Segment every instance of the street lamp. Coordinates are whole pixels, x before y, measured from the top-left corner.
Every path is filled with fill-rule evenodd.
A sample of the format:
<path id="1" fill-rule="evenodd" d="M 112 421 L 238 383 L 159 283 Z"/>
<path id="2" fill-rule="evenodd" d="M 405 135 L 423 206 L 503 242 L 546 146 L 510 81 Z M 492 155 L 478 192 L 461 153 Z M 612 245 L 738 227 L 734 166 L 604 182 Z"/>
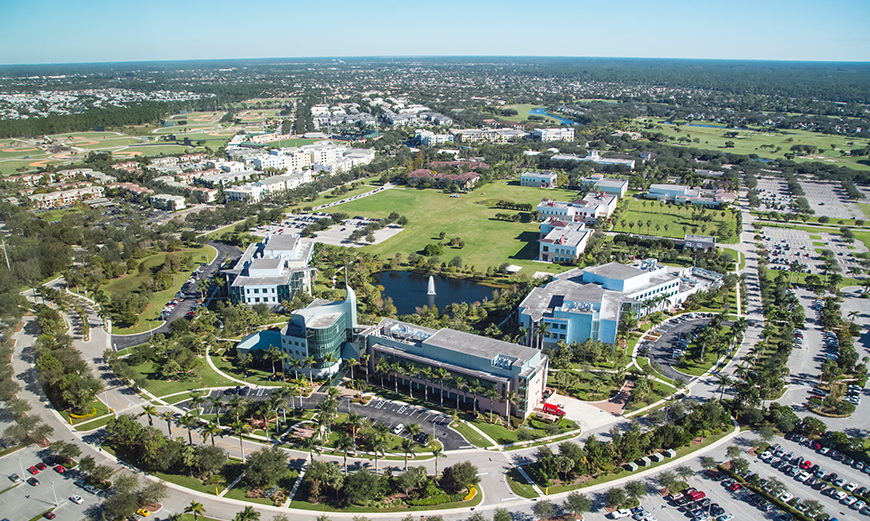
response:
<path id="1" fill-rule="evenodd" d="M 24 477 L 25 473 L 24 472 L 22 461 L 23 456 L 19 456 L 18 459 L 21 472 L 21 476 Z"/>
<path id="2" fill-rule="evenodd" d="M 58 502 L 56 493 L 54 485 L 55 482 L 53 481 L 50 482 L 54 496 L 54 504 L 56 508 L 58 506 Z"/>

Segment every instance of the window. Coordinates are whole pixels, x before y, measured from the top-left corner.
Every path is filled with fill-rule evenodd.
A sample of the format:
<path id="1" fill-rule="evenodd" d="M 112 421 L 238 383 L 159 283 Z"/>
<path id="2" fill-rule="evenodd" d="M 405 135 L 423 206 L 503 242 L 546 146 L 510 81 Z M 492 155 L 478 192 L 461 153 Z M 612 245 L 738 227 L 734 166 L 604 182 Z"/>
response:
<path id="1" fill-rule="evenodd" d="M 254 291 L 255 294 L 258 294 L 259 293 L 259 289 L 255 288 Z"/>
<path id="2" fill-rule="evenodd" d="M 246 293 L 249 294 L 251 293 L 251 290 L 250 289 L 246 289 Z"/>

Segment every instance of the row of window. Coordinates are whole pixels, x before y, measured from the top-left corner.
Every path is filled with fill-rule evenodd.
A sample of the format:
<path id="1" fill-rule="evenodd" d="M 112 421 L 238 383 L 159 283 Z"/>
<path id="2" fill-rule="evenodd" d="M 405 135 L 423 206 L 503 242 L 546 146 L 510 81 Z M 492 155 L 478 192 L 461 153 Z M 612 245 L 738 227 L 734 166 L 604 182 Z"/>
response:
<path id="1" fill-rule="evenodd" d="M 246 291 L 247 294 L 251 294 L 253 290 L 254 294 L 259 294 L 260 292 L 259 288 L 255 288 L 253 289 L 247 288 Z M 276 292 L 275 288 L 264 288 L 262 291 L 263 294 L 271 293 L 275 293 Z"/>
<path id="2" fill-rule="evenodd" d="M 246 299 L 247 304 L 254 303 L 258 303 L 262 302 L 260 297 L 254 297 L 252 298 L 250 297 Z M 277 302 L 277 301 L 276 297 L 271 297 L 271 301 L 269 297 L 262 297 L 262 301 L 264 303 L 273 302 L 273 303 Z"/>

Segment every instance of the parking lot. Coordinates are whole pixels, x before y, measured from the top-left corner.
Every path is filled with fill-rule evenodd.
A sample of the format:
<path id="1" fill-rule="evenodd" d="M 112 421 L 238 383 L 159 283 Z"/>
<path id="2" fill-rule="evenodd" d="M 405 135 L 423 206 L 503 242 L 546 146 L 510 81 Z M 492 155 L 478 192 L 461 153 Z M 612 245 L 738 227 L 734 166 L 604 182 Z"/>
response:
<path id="1" fill-rule="evenodd" d="M 421 407 L 412 406 L 375 397 L 365 406 L 351 403 L 347 397 L 341 397 L 339 401 L 338 413 L 356 412 L 376 423 L 385 423 L 393 429 L 400 424 L 420 423 L 422 432 L 437 437 L 447 451 L 474 447 L 449 426 L 451 419 L 448 415 Z M 245 398 L 255 401 L 263 401 L 268 400 L 275 388 L 250 388 L 248 394 L 242 394 Z M 202 405 L 202 414 L 223 414 L 227 412 L 227 407 L 214 407 L 209 399 Z M 207 398 L 223 397 L 225 403 L 233 394 L 233 388 L 211 390 Z M 304 408 L 311 409 L 324 399 L 322 395 L 315 395 L 301 400 Z M 186 400 L 177 404 L 181 409 L 189 410 L 190 402 Z M 300 399 L 296 398 L 293 402 L 298 406 Z M 407 430 L 401 435 L 408 436 Z"/>
<path id="2" fill-rule="evenodd" d="M 651 362 L 658 364 L 663 375 L 671 379 L 681 378 L 687 380 L 689 376 L 676 370 L 672 365 L 677 361 L 674 357 L 674 350 L 682 337 L 709 323 L 710 318 L 689 318 L 684 320 L 674 318 L 658 326 L 655 330 L 664 333 L 657 341 L 643 344 L 649 347 L 648 355 Z"/>
<path id="3" fill-rule="evenodd" d="M 345 220 L 315 234 L 316 242 L 339 246 L 360 247 L 372 244 L 377 244 L 386 240 L 403 231 L 401 226 L 392 224 L 374 232 L 374 242 L 370 243 L 364 238 L 357 242 L 351 242 L 350 237 L 354 231 L 365 229 L 366 225 L 375 222 L 375 219 L 358 216 Z M 331 217 L 331 214 L 324 212 L 316 212 L 308 215 L 287 214 L 283 221 L 269 225 L 264 225 L 254 228 L 251 233 L 258 236 L 277 235 L 299 235 L 304 228 L 326 217 Z M 311 239 L 303 239 L 303 245 L 308 246 L 304 243 Z"/>
<path id="4" fill-rule="evenodd" d="M 781 211 L 791 211 L 793 203 L 792 197 L 787 185 L 781 178 L 775 177 L 759 177 L 757 187 L 758 196 L 761 201 L 761 209 Z"/>
<path id="5" fill-rule="evenodd" d="M 853 255 L 867 251 L 867 247 L 860 241 L 856 241 L 851 248 L 840 236 L 821 232 L 809 233 L 803 230 L 784 228 L 766 227 L 761 230 L 762 239 L 765 249 L 769 251 L 770 268 L 779 271 L 788 271 L 788 267 L 795 261 L 808 265 L 809 273 L 822 274 L 824 263 L 816 249 L 828 249 L 833 251 L 844 276 L 849 276 L 851 268 L 860 268 L 860 264 Z M 816 239 L 810 235 L 821 237 Z M 823 246 L 813 243 L 823 243 Z"/>
<path id="6" fill-rule="evenodd" d="M 777 469 L 771 466 L 782 458 L 773 458 L 770 463 L 764 463 L 758 458 L 752 458 L 750 462 L 750 470 L 757 473 L 764 479 L 768 479 L 773 476 L 785 483 L 789 493 L 795 497 L 805 501 L 811 499 L 818 501 L 824 506 L 825 512 L 834 517 L 858 518 L 858 512 L 850 509 L 845 505 L 829 495 L 822 494 L 819 488 L 822 482 L 818 483 L 814 486 L 810 486 L 781 471 L 785 463 Z M 825 475 L 836 473 L 839 478 L 844 480 L 844 484 L 855 483 L 857 487 L 865 487 L 870 488 L 870 475 L 815 451 L 803 444 L 777 437 L 773 442 L 780 445 L 787 454 L 792 453 L 795 458 L 803 458 L 810 461 L 810 465 L 818 465 Z"/>
<path id="7" fill-rule="evenodd" d="M 735 521 L 750 519 L 773 519 L 777 512 L 765 513 L 756 510 L 741 500 L 743 496 L 742 491 L 735 493 L 730 491 L 719 483 L 711 479 L 699 477 L 690 480 L 689 484 L 704 494 L 704 498 L 695 503 L 699 508 L 702 504 L 705 513 L 709 513 L 718 506 L 723 512 L 720 516 L 732 515 Z M 641 499 L 640 506 L 652 516 L 657 521 L 684 521 L 693 519 L 686 511 L 687 507 L 678 505 L 674 502 L 652 490 L 648 489 L 649 495 Z M 630 520 L 630 517 L 624 517 L 626 521 Z M 612 514 L 606 518 L 614 518 Z M 711 520 L 718 516 L 710 516 Z"/>
<path id="8" fill-rule="evenodd" d="M 833 219 L 863 219 L 867 218 L 857 206 L 848 199 L 839 182 L 831 181 L 801 181 L 800 184 L 806 195 L 805 196 L 811 208 L 817 216 L 827 216 Z"/>
<path id="9" fill-rule="evenodd" d="M 102 499 L 76 486 L 73 482 L 82 477 L 76 470 L 68 470 L 61 474 L 49 467 L 35 475 L 31 475 L 27 470 L 49 456 L 50 452 L 37 446 L 31 446 L 0 458 L 0 472 L 8 479 L 0 488 L 5 490 L 0 496 L 0 509 L 3 517 L 13 521 L 28 521 L 53 508 L 59 519 L 70 520 L 84 519 L 94 512 L 95 507 L 101 503 Z M 23 480 L 33 477 L 39 481 L 39 485 L 31 485 L 26 482 L 15 484 L 10 477 L 15 473 Z M 72 502 L 69 497 L 77 494 L 85 501 L 80 505 Z M 55 493 L 58 501 L 55 509 Z"/>

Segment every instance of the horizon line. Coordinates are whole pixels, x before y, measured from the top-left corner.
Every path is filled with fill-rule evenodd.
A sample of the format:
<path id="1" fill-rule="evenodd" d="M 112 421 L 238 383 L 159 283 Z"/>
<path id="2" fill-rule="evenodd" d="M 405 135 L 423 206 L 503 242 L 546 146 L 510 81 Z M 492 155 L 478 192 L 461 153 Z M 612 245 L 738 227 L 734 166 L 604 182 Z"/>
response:
<path id="1" fill-rule="evenodd" d="M 336 60 L 351 60 L 355 61 L 374 60 L 452 59 L 496 59 L 505 60 L 509 59 L 586 60 L 620 60 L 694 62 L 702 61 L 715 62 L 797 63 L 806 64 L 833 64 L 870 65 L 870 61 L 818 60 L 792 60 L 753 58 L 693 58 L 669 57 L 613 56 L 517 55 L 359 55 L 353 56 L 266 57 L 224 58 L 199 58 L 165 59 L 92 62 L 70 62 L 14 63 L 0 64 L 0 67 L 70 66 L 94 65 L 184 63 L 197 62 L 272 61 L 290 60 L 311 61 Z"/>

